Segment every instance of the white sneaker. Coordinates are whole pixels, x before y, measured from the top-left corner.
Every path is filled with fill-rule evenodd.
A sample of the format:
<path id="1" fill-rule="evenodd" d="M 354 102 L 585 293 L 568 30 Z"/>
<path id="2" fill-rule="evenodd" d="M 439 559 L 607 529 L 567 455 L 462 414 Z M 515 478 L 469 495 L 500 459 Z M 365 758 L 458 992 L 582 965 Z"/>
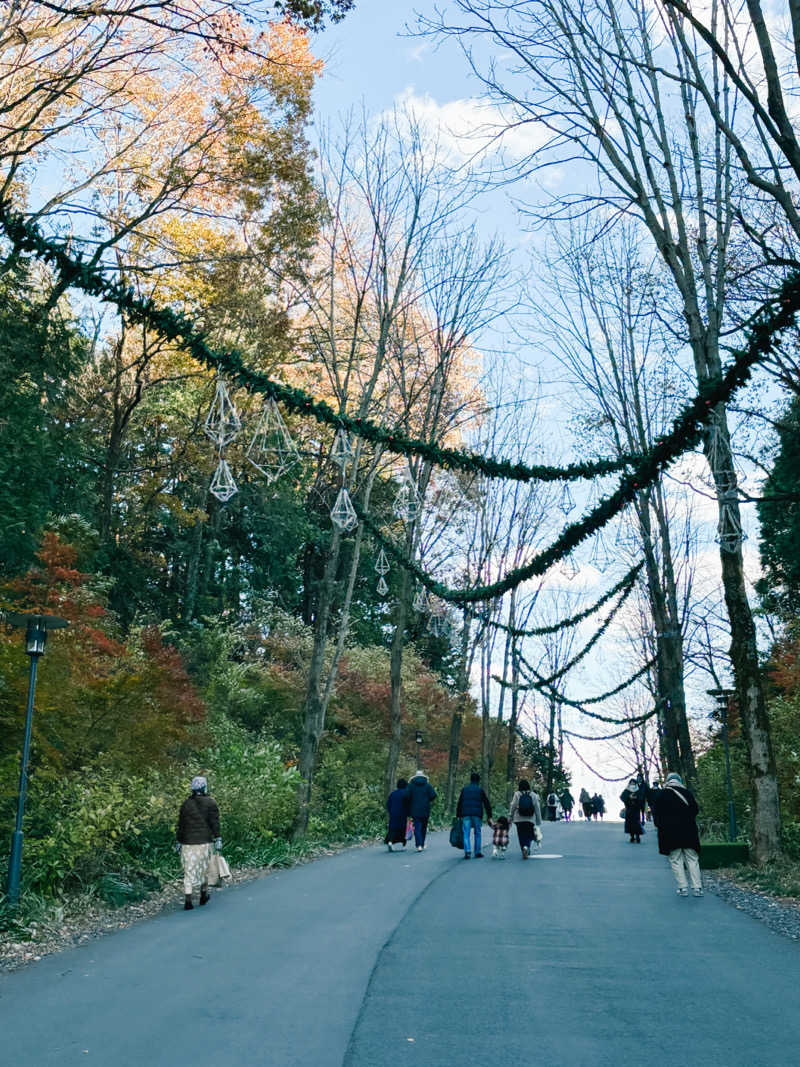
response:
<path id="1" fill-rule="evenodd" d="M 418 845 L 417 847 L 416 845 L 416 851 L 419 852 L 423 851 L 423 847 Z"/>
<path id="2" fill-rule="evenodd" d="M 677 894 L 682 897 L 688 897 L 689 893 L 688 888 L 681 888 L 677 890 Z"/>
<path id="3" fill-rule="evenodd" d="M 387 843 L 387 848 L 389 852 L 393 852 L 393 848 L 391 843 Z"/>
<path id="4" fill-rule="evenodd" d="M 694 889 L 693 890 L 693 896 L 697 897 L 701 897 L 705 894 L 704 893 L 702 888 L 696 888 Z"/>

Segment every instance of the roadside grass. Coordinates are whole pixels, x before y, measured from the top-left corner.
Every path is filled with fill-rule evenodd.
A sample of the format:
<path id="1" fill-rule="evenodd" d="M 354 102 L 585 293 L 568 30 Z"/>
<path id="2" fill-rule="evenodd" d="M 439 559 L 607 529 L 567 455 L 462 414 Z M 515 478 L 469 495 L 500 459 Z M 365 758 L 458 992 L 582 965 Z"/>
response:
<path id="1" fill-rule="evenodd" d="M 763 865 L 750 864 L 721 869 L 714 872 L 742 888 L 752 890 L 770 896 L 793 902 L 800 906 L 800 860 L 788 856 Z"/>

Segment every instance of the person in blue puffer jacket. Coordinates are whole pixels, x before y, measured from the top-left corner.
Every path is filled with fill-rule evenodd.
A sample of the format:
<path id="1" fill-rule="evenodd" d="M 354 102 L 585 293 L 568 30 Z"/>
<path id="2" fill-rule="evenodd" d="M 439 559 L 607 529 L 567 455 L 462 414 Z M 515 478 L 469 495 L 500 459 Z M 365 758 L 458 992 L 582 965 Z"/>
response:
<path id="1" fill-rule="evenodd" d="M 476 858 L 482 858 L 481 832 L 483 811 L 486 810 L 488 824 L 492 826 L 492 811 L 488 797 L 480 785 L 480 775 L 476 772 L 472 772 L 470 778 L 470 784 L 462 788 L 458 801 L 456 815 L 462 819 L 465 859 L 469 859 L 471 855 L 470 846 L 470 832 L 474 838 L 474 854 Z"/>

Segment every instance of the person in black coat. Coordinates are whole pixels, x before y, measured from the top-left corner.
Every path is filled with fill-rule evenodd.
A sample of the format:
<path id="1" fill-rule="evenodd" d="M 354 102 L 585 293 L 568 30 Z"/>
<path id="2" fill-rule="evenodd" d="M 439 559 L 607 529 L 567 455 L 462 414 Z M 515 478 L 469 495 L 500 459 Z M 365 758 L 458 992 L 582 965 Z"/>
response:
<path id="1" fill-rule="evenodd" d="M 393 844 L 400 843 L 404 848 L 406 844 L 406 827 L 408 815 L 409 801 L 407 790 L 408 784 L 405 778 L 399 778 L 396 788 L 389 796 L 387 800 L 387 810 L 389 818 L 387 831 L 384 841 L 389 851 L 393 851 Z"/>
<path id="2" fill-rule="evenodd" d="M 408 802 L 408 813 L 413 821 L 416 850 L 420 852 L 424 849 L 432 804 L 437 795 L 426 776 L 420 768 L 410 781 L 407 788 Z"/>
<path id="3" fill-rule="evenodd" d="M 703 892 L 699 863 L 700 843 L 696 819 L 698 812 L 698 805 L 691 791 L 684 786 L 682 779 L 677 773 L 671 773 L 667 777 L 664 787 L 654 799 L 654 819 L 658 834 L 659 852 L 669 858 L 677 885 L 677 891 L 680 896 L 688 897 L 690 884 L 694 896 L 701 897 Z"/>
<path id="4" fill-rule="evenodd" d="M 641 820 L 639 791 L 638 784 L 635 779 L 630 779 L 627 788 L 619 795 L 625 807 L 625 817 L 624 832 L 630 835 L 630 843 L 641 843 Z"/>

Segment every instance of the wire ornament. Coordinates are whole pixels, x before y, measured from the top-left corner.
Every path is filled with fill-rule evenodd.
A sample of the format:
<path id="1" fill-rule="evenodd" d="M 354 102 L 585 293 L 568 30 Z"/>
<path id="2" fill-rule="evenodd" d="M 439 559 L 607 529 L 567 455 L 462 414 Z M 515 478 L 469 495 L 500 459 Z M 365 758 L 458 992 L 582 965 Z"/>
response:
<path id="1" fill-rule="evenodd" d="M 246 456 L 250 463 L 271 483 L 289 471 L 301 458 L 283 419 L 276 402 L 273 398 L 268 398 L 263 407 L 253 437 L 247 450 Z"/>
<path id="2" fill-rule="evenodd" d="M 612 560 L 611 561 L 601 537 L 597 536 L 595 540 L 592 552 L 589 559 L 589 563 L 600 573 L 604 573 L 611 564 Z"/>
<path id="3" fill-rule="evenodd" d="M 229 466 L 226 460 L 220 456 L 218 465 L 210 483 L 209 490 L 220 502 L 225 503 L 234 495 L 238 492 L 238 488 L 236 484 Z"/>
<path id="4" fill-rule="evenodd" d="M 336 500 L 330 513 L 331 520 L 336 527 L 343 532 L 347 532 L 354 529 L 358 524 L 358 517 L 347 489 L 343 486 L 339 491 Z"/>
<path id="5" fill-rule="evenodd" d="M 390 565 L 384 549 L 381 548 L 375 563 L 374 569 L 377 574 L 384 576 L 390 571 Z"/>
<path id="6" fill-rule="evenodd" d="M 415 611 L 421 613 L 426 613 L 430 611 L 430 604 L 429 595 L 426 589 L 422 588 L 417 591 L 412 606 Z"/>
<path id="7" fill-rule="evenodd" d="M 336 433 L 333 444 L 330 457 L 332 461 L 340 467 L 344 474 L 349 464 L 353 462 L 354 456 L 354 451 L 352 447 L 348 433 L 344 428 L 339 428 Z"/>
<path id="8" fill-rule="evenodd" d="M 387 583 L 382 573 L 379 577 L 376 587 L 377 592 L 379 596 L 384 597 L 388 594 L 389 588 Z"/>
<path id="9" fill-rule="evenodd" d="M 413 523 L 417 517 L 419 510 L 419 499 L 413 484 L 409 477 L 400 484 L 393 503 L 393 511 L 396 517 L 404 522 Z"/>
<path id="10" fill-rule="evenodd" d="M 215 395 L 204 424 L 204 431 L 209 438 L 221 448 L 228 444 L 237 436 L 241 429 L 241 420 L 228 392 L 227 387 L 223 378 L 218 378 L 216 384 Z"/>
<path id="11" fill-rule="evenodd" d="M 558 507 L 566 517 L 575 509 L 576 505 L 570 490 L 569 483 L 565 484 L 561 495 L 561 499 Z"/>
<path id="12" fill-rule="evenodd" d="M 559 569 L 564 576 L 571 582 L 580 573 L 580 568 L 570 553 L 564 557 Z"/>

